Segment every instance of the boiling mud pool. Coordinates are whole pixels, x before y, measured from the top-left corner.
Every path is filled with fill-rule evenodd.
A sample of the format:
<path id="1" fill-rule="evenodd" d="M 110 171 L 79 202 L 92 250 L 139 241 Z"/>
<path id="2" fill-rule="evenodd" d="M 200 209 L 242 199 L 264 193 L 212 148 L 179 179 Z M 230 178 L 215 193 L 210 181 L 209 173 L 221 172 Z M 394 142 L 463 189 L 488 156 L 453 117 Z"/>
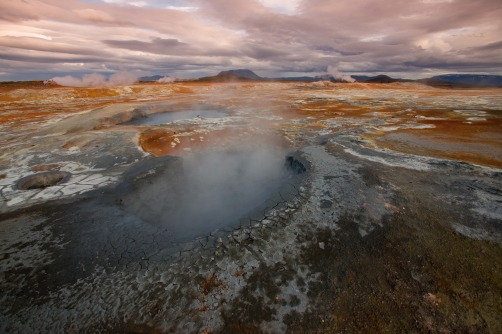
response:
<path id="1" fill-rule="evenodd" d="M 228 226 L 239 226 L 241 218 L 258 206 L 262 212 L 268 206 L 272 207 L 277 204 L 270 198 L 277 198 L 281 188 L 293 176 L 299 173 L 287 160 L 284 152 L 267 149 L 256 150 L 237 150 L 203 153 L 184 159 L 179 172 L 156 176 L 130 194 L 125 198 L 126 210 L 136 215 L 150 224 L 164 228 L 176 234 L 178 239 L 192 238 Z"/>

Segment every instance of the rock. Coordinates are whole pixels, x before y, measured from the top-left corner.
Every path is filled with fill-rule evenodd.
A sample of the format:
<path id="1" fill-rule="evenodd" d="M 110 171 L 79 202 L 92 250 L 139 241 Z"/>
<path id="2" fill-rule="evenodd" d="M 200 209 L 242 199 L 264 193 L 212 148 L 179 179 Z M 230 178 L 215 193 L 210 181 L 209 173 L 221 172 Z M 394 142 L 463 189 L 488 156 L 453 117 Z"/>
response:
<path id="1" fill-rule="evenodd" d="M 234 236 L 234 238 L 236 241 L 236 242 L 240 243 L 245 240 L 249 238 L 249 234 L 245 233 L 242 233 L 236 236 Z"/>
<path id="2" fill-rule="evenodd" d="M 211 333 L 211 330 L 209 326 L 203 326 L 199 331 L 198 333 L 201 334 L 207 334 Z"/>

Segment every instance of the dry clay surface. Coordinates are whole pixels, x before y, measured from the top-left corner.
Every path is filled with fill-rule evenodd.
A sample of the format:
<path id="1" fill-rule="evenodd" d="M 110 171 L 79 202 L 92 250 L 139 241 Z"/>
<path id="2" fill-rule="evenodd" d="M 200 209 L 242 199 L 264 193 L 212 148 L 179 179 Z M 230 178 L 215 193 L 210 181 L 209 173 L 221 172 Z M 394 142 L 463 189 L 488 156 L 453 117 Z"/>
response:
<path id="1" fill-rule="evenodd" d="M 502 329 L 502 247 L 502 153 L 500 128 L 502 97 L 501 89 L 459 90 L 437 89 L 414 83 L 380 84 L 270 83 L 203 84 L 193 83 L 147 84 L 101 89 L 54 87 L 0 88 L 0 243 L 0 331 L 11 333 L 174 333 L 438 332 L 500 333 Z M 141 208 L 129 209 L 137 201 L 154 202 L 148 191 L 165 194 L 165 201 L 174 201 L 175 189 L 183 189 L 184 161 L 213 152 L 244 149 L 254 151 L 273 146 L 280 155 L 291 151 L 288 168 L 294 172 L 275 192 L 268 194 L 262 203 L 236 221 L 183 238 L 165 226 L 154 225 L 136 214 Z M 157 125 L 131 125 L 126 122 L 161 112 L 208 109 L 226 111 L 222 118 L 195 117 Z"/>

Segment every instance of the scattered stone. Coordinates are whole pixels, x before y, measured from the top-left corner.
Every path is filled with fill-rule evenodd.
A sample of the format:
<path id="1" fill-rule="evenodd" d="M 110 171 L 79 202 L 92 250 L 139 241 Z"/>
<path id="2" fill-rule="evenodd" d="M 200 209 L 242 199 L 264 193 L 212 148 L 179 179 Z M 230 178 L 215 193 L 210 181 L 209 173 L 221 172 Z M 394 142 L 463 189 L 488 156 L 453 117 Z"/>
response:
<path id="1" fill-rule="evenodd" d="M 213 289 L 218 287 L 222 285 L 223 283 L 217 279 L 215 275 L 211 274 L 212 275 L 207 278 L 202 280 L 199 284 L 204 294 L 204 295 L 208 295 Z"/>
<path id="2" fill-rule="evenodd" d="M 206 326 L 204 327 L 199 330 L 199 334 L 210 334 L 211 332 L 211 328 L 208 326 Z"/>
<path id="3" fill-rule="evenodd" d="M 239 269 L 231 276 L 238 277 L 244 275 L 245 272 L 241 269 Z"/>
<path id="4" fill-rule="evenodd" d="M 235 240 L 239 243 L 240 243 L 245 240 L 248 239 L 249 239 L 249 234 L 245 233 L 240 233 L 242 234 L 239 234 L 235 236 L 234 237 Z"/>

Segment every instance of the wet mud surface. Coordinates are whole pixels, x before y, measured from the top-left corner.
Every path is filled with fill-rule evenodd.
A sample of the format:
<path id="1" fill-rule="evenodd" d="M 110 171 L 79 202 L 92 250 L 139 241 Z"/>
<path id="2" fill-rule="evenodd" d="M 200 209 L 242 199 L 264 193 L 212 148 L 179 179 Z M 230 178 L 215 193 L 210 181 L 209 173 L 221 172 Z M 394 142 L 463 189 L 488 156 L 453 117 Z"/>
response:
<path id="1" fill-rule="evenodd" d="M 266 84 L 230 85 L 140 85 L 103 91 L 59 88 L 4 88 L 0 120 L 5 121 L 0 139 L 7 146 L 0 158 L 0 291 L 0 332 L 15 333 L 496 333 L 502 332 L 502 206 L 502 170 L 497 169 L 501 148 L 498 142 L 501 90 L 467 91 L 433 89 L 419 85 Z M 167 110 L 183 110 L 204 103 L 227 113 L 223 118 L 177 120 L 169 124 L 138 126 L 121 123 Z M 28 105 L 39 95 L 41 118 L 25 118 L 20 110 Z M 66 105 L 70 118 L 48 110 L 71 95 L 75 101 Z M 226 177 L 235 187 L 226 196 L 218 187 Z M 257 193 L 249 205 L 239 206 L 235 199 Z M 235 209 L 238 220 L 217 214 Z M 96 108 L 83 113 L 80 98 Z M 192 184 L 187 181 L 192 175 L 205 176 Z M 37 187 L 17 187 L 26 180 Z M 195 198 L 207 190 L 207 197 Z"/>
<path id="2" fill-rule="evenodd" d="M 199 110 L 189 110 L 169 111 L 156 113 L 150 116 L 148 116 L 137 118 L 123 124 L 138 125 L 155 125 L 166 124 L 171 123 L 178 120 L 182 120 L 198 118 L 221 118 L 227 116 L 225 112 L 220 110 L 208 110 L 203 109 Z"/>

